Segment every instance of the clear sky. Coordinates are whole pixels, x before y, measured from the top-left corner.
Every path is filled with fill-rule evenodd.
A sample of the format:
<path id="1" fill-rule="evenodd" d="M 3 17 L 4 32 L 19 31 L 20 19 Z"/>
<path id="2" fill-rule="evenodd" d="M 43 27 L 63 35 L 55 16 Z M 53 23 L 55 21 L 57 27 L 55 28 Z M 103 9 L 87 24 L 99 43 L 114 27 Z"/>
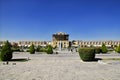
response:
<path id="1" fill-rule="evenodd" d="M 58 32 L 65 32 L 69 34 L 70 34 L 70 40 L 120 40 L 120 0 L 0 0 L 0 40 L 52 40 L 52 34 Z"/>

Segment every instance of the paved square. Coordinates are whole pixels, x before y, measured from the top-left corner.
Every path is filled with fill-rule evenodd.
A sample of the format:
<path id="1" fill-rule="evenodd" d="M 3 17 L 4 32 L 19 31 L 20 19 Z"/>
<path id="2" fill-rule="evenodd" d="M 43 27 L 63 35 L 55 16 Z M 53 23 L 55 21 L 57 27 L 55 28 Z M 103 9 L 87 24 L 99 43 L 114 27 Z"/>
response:
<path id="1" fill-rule="evenodd" d="M 42 54 L 36 53 L 38 54 L 19 53 L 14 53 L 14 58 L 16 59 L 27 58 L 31 59 L 31 60 L 23 62 L 16 61 L 14 62 L 13 61 L 8 64 L 10 65 L 3 65 L 3 62 L 0 62 L 0 80 L 120 80 L 119 78 L 120 74 L 120 60 L 116 61 L 108 61 L 101 63 L 103 62 L 85 62 L 81 61 L 78 54 L 77 53 L 71 54 L 72 53 L 58 54 L 54 54 L 50 55 L 46 54 Z M 96 57 L 100 58 L 101 57 L 106 57 L 106 55 L 102 55 L 98 54 L 100 55 L 96 55 Z M 108 57 L 120 57 L 120 55 L 115 56 L 115 55 L 111 56 Z M 13 63 L 16 63 L 16 64 L 13 65 Z"/>

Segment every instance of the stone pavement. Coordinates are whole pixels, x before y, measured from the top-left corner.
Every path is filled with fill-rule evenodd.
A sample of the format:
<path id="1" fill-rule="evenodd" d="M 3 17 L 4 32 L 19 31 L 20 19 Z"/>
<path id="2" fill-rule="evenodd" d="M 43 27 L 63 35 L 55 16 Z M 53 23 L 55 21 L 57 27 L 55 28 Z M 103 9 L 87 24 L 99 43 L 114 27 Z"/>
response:
<path id="1" fill-rule="evenodd" d="M 64 53 L 66 54 L 54 54 L 50 55 L 46 54 L 42 54 L 36 53 L 38 54 L 19 53 L 14 53 L 14 58 L 16 59 L 27 58 L 31 59 L 31 60 L 24 62 L 15 62 L 13 61 L 8 64 L 10 65 L 3 65 L 3 62 L 0 62 L 0 80 L 119 80 L 120 72 L 120 61 L 111 61 L 107 64 L 103 64 L 98 62 L 84 62 L 80 59 L 78 54 L 77 53 L 73 54 L 69 53 L 70 54 Z M 103 57 L 98 55 L 97 55 L 98 58 Z M 13 65 L 13 63 L 16 63 L 16 65 Z M 113 63 L 118 63 L 116 64 L 111 64 Z"/>

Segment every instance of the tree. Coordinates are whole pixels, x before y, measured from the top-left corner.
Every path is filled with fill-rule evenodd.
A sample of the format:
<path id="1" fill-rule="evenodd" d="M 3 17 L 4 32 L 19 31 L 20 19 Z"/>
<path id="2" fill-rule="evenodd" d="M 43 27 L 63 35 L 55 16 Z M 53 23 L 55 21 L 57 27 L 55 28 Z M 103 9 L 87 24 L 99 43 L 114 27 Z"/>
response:
<path id="1" fill-rule="evenodd" d="M 29 49 L 30 53 L 31 54 L 35 54 L 35 49 L 33 43 L 30 47 L 30 51 Z"/>
<path id="2" fill-rule="evenodd" d="M 52 46 L 49 45 L 45 48 L 47 48 L 46 52 L 48 53 L 46 54 L 53 54 L 53 51 Z"/>
<path id="3" fill-rule="evenodd" d="M 106 46 L 103 42 L 102 46 L 101 51 L 102 49 L 102 53 L 107 53 L 108 51 Z"/>
<path id="4" fill-rule="evenodd" d="M 2 61 L 8 61 L 12 59 L 12 52 L 13 52 L 11 48 L 12 47 L 10 43 L 7 41 L 6 41 L 4 46 L 2 48 L 1 52 L 0 57 Z"/>
<path id="5" fill-rule="evenodd" d="M 117 52 L 120 53 L 120 43 L 119 45 L 116 49 Z"/>

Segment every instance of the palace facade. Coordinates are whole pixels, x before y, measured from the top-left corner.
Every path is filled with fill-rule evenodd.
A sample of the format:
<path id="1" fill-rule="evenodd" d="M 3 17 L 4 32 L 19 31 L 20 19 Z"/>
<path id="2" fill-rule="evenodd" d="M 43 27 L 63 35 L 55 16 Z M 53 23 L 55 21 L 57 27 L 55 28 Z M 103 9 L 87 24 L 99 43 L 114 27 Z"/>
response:
<path id="1" fill-rule="evenodd" d="M 69 41 L 69 34 L 63 33 L 64 32 L 59 32 L 52 35 L 52 46 L 55 47 L 68 48 L 70 46 Z"/>
<path id="2" fill-rule="evenodd" d="M 94 46 L 98 47 L 102 46 L 103 43 L 108 47 L 114 46 L 112 47 L 117 46 L 120 44 L 120 41 L 107 40 L 101 41 L 89 41 L 77 40 L 69 41 L 69 34 L 63 33 L 64 32 L 59 32 L 52 35 L 52 41 L 24 41 L 10 42 L 12 45 L 17 44 L 19 46 L 24 46 L 28 47 L 32 44 L 34 44 L 36 46 L 43 46 L 50 45 L 56 48 L 61 47 L 61 48 L 76 47 L 76 48 L 79 47 L 89 47 Z M 0 41 L 0 46 L 3 46 L 5 41 Z"/>

